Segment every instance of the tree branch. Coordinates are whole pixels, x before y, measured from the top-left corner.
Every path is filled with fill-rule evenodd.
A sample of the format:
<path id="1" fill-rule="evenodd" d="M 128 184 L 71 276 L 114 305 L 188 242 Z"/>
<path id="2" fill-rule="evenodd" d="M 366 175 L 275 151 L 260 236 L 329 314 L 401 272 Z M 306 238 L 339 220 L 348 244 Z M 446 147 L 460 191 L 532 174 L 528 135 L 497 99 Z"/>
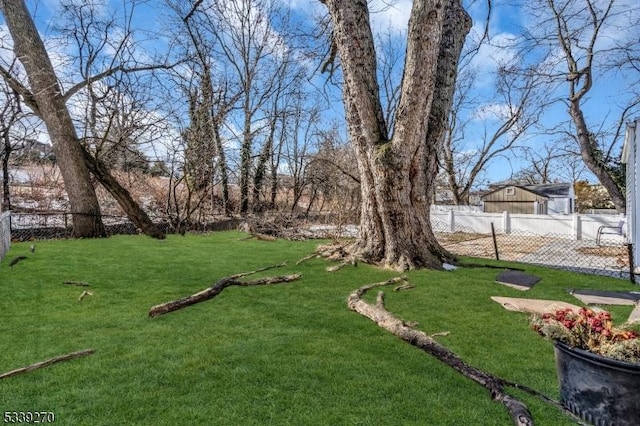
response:
<path id="1" fill-rule="evenodd" d="M 84 88 L 104 78 L 112 75 L 118 72 L 129 73 L 158 70 L 164 70 L 171 69 L 178 65 L 184 61 L 180 61 L 174 64 L 146 65 L 148 66 L 133 67 L 129 68 L 123 65 L 120 65 L 97 74 L 77 83 L 68 90 L 66 92 L 63 96 L 64 102 L 68 101 L 71 97 Z"/>
<path id="2" fill-rule="evenodd" d="M 212 286 L 192 295 L 179 299 L 154 306 L 149 311 L 148 316 L 152 318 L 202 302 L 213 298 L 219 294 L 226 288 L 232 286 L 251 286 L 266 285 L 291 282 L 301 278 L 301 274 L 297 274 L 269 277 L 244 282 L 237 279 L 239 278 L 275 268 L 285 266 L 286 262 L 273 265 L 258 269 L 253 271 L 241 273 L 225 277 L 219 280 Z"/>
<path id="3" fill-rule="evenodd" d="M 382 327 L 408 343 L 419 348 L 432 355 L 473 381 L 481 385 L 490 391 L 492 399 L 500 402 L 508 409 L 515 425 L 533 425 L 533 419 L 526 405 L 517 399 L 505 393 L 503 388 L 506 383 L 502 379 L 467 364 L 458 356 L 421 331 L 413 329 L 404 322 L 387 311 L 384 307 L 384 298 L 379 293 L 375 307 L 361 300 L 362 296 L 370 289 L 406 281 L 407 277 L 396 277 L 384 282 L 372 284 L 361 287 L 350 294 L 347 301 L 350 309 L 372 320 Z"/>
<path id="4" fill-rule="evenodd" d="M 79 351 L 60 356 L 55 357 L 47 360 L 35 363 L 25 367 L 20 368 L 4 373 L 0 374 L 0 379 L 8 378 L 9 377 L 28 372 L 51 365 L 57 363 L 93 354 L 96 351 L 93 349 L 87 349 L 85 350 Z"/>
<path id="5" fill-rule="evenodd" d="M 30 90 L 19 81 L 6 69 L 0 65 L 0 74 L 9 86 L 22 97 L 22 101 L 34 112 L 34 114 L 40 117 L 40 112 L 37 103 L 33 94 Z"/>

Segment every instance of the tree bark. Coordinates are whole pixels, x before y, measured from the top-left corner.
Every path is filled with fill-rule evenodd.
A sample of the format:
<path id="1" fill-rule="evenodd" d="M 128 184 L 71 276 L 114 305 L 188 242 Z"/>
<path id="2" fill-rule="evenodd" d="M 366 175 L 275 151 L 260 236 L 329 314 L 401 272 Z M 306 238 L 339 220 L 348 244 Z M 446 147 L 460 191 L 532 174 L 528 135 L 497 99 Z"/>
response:
<path id="1" fill-rule="evenodd" d="M 11 199 L 9 181 L 10 177 L 9 170 L 9 161 L 12 150 L 10 139 L 9 128 L 7 128 L 2 130 L 2 137 L 4 145 L 2 152 L 1 164 L 2 166 L 2 202 L 0 211 L 4 212 L 11 210 Z"/>
<path id="2" fill-rule="evenodd" d="M 406 57 L 400 99 L 394 122 L 394 134 L 390 137 L 381 105 L 376 73 L 376 56 L 366 0 L 325 0 L 333 23 L 334 38 L 344 75 L 343 94 L 350 139 L 355 148 L 359 170 L 362 196 L 360 234 L 350 251 L 366 261 L 401 270 L 424 267 L 441 268 L 443 262 L 454 262 L 454 257 L 438 243 L 432 231 L 429 212 L 438 164 L 437 155 L 451 102 L 460 50 L 471 25 L 471 20 L 458 1 L 414 0 L 409 24 Z"/>
<path id="3" fill-rule="evenodd" d="M 155 224 L 152 221 L 147 214 L 141 207 L 132 197 L 127 189 L 122 186 L 101 161 L 90 154 L 87 149 L 80 145 L 85 161 L 91 172 L 98 180 L 105 189 L 113 196 L 132 222 L 145 234 L 154 238 L 161 239 L 165 238 L 164 232 Z"/>
<path id="4" fill-rule="evenodd" d="M 626 213 L 626 197 L 614 180 L 611 175 L 602 162 L 597 160 L 598 156 L 595 152 L 586 121 L 580 105 L 580 98 L 575 98 L 570 101 L 569 112 L 576 127 L 577 134 L 576 136 L 580 149 L 582 159 L 589 170 L 596 176 L 598 180 L 606 190 L 618 213 Z"/>
<path id="5" fill-rule="evenodd" d="M 73 233 L 75 237 L 103 237 L 107 235 L 101 220 L 99 204 L 83 155 L 73 122 L 67 108 L 54 70 L 44 45 L 26 6 L 24 0 L 1 0 L 0 5 L 13 40 L 15 54 L 25 69 L 37 111 L 34 111 L 45 123 L 63 179 L 66 191 L 68 195 L 73 217 Z"/>
<path id="6" fill-rule="evenodd" d="M 378 295 L 377 304 L 373 306 L 361 300 L 362 296 L 372 288 L 400 283 L 407 279 L 403 277 L 397 277 L 384 282 L 363 286 L 349 295 L 347 302 L 350 309 L 372 320 L 379 326 L 389 331 L 401 339 L 422 350 L 434 356 L 463 375 L 489 390 L 492 398 L 504 404 L 510 414 L 515 425 L 523 426 L 534 424 L 532 416 L 525 404 L 504 392 L 505 381 L 488 373 L 467 364 L 458 356 L 421 331 L 414 329 L 387 311 L 384 307 L 384 299 L 382 294 Z"/>

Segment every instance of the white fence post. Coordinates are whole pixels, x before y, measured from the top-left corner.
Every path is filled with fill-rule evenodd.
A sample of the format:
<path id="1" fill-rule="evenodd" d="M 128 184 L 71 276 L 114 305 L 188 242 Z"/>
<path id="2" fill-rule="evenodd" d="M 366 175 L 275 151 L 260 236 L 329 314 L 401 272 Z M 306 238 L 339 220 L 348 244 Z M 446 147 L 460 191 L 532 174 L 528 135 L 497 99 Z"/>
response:
<path id="1" fill-rule="evenodd" d="M 10 212 L 9 211 L 0 214 L 0 260 L 5 256 L 9 249 L 11 244 L 11 231 Z"/>
<path id="2" fill-rule="evenodd" d="M 455 214 L 453 209 L 452 209 L 450 210 L 449 211 L 449 229 L 451 233 L 455 232 Z"/>
<path id="3" fill-rule="evenodd" d="M 576 213 L 573 216 L 572 227 L 572 231 L 573 237 L 577 240 L 581 240 L 582 238 L 582 226 L 580 214 Z"/>
<path id="4" fill-rule="evenodd" d="M 503 218 L 502 222 L 503 232 L 506 234 L 510 234 L 511 230 L 510 223 L 510 216 L 508 211 L 503 211 Z"/>

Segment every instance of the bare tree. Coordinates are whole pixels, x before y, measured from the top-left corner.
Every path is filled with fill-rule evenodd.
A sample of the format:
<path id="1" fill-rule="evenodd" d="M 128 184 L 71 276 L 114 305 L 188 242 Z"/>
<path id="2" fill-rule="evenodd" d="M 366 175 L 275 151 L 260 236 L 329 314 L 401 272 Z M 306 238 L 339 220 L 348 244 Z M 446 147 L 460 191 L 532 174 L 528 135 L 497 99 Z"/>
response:
<path id="1" fill-rule="evenodd" d="M 529 31 L 526 49 L 543 58 L 544 69 L 540 74 L 566 92 L 558 101 L 564 103 L 571 121 L 564 125 L 564 135 L 574 140 L 587 167 L 606 189 L 617 209 L 623 213 L 625 209 L 625 197 L 621 180 L 616 176 L 618 168 L 615 163 L 618 158 L 624 125 L 629 116 L 637 112 L 640 101 L 637 91 L 633 89 L 640 81 L 634 58 L 638 57 L 637 37 L 623 38 L 625 34 L 632 35 L 640 29 L 638 4 L 614 0 L 599 1 L 593 0 L 540 0 L 527 3 L 532 25 Z M 629 91 L 616 94 L 616 99 L 609 103 L 609 110 L 599 117 L 587 111 L 588 104 L 595 102 L 604 105 L 604 99 L 598 98 L 595 89 L 598 83 L 606 84 L 607 78 L 622 78 L 629 83 Z M 609 116 L 618 114 L 620 118 L 610 126 L 606 125 Z"/>
<path id="2" fill-rule="evenodd" d="M 25 124 L 25 119 L 30 115 L 22 110 L 19 94 L 10 88 L 6 82 L 2 81 L 2 88 L 0 91 L 0 101 L 2 105 L 0 109 L 0 137 L 2 141 L 0 147 L 0 157 L 2 172 L 2 196 L 1 211 L 9 211 L 12 207 L 11 203 L 10 182 L 10 160 L 14 151 L 26 148 L 26 141 L 33 133 Z"/>
<path id="3" fill-rule="evenodd" d="M 66 0 L 61 3 L 62 16 L 68 20 L 59 30 L 60 34 L 68 40 L 74 48 L 80 81 L 69 88 L 65 95 L 69 103 L 75 102 L 74 109 L 86 111 L 77 127 L 83 129 L 81 145 L 87 167 L 100 183 L 118 203 L 133 223 L 144 233 L 156 238 L 164 238 L 164 234 L 151 220 L 145 211 L 121 182 L 117 179 L 108 166 L 109 156 L 118 153 L 120 157 L 135 157 L 138 163 L 146 159 L 138 147 L 140 140 L 149 138 L 160 119 L 155 119 L 148 101 L 151 89 L 141 74 L 166 67 L 163 63 L 142 64 L 139 59 L 140 54 L 137 50 L 131 22 L 137 2 L 132 0 L 125 9 L 123 22 L 119 22 L 114 15 L 101 10 L 101 3 Z"/>
<path id="4" fill-rule="evenodd" d="M 360 185 L 354 148 L 340 137 L 339 130 L 335 127 L 328 130 L 318 131 L 315 152 L 310 154 L 304 169 L 302 190 L 299 191 L 301 196 L 305 185 L 310 193 L 307 214 L 311 209 L 314 203 L 318 204 L 317 211 L 322 212 L 325 207 L 331 212 L 347 219 L 357 219 L 361 204 Z"/>
<path id="5" fill-rule="evenodd" d="M 263 153 L 271 151 L 269 146 L 270 134 L 273 127 L 269 125 L 272 111 L 270 100 L 282 88 L 278 83 L 283 71 L 291 59 L 288 43 L 290 18 L 278 2 L 271 0 L 236 0 L 232 1 L 211 3 L 206 12 L 210 20 L 209 28 L 216 39 L 215 47 L 220 58 L 227 64 L 226 73 L 237 82 L 242 94 L 238 102 L 239 106 L 238 111 L 230 115 L 227 130 L 232 131 L 240 147 L 239 169 L 240 213 L 244 214 L 249 211 L 254 169 L 255 148 L 260 146 Z"/>
<path id="6" fill-rule="evenodd" d="M 350 140 L 354 144 L 359 168 L 362 197 L 360 234 L 358 240 L 348 249 L 354 254 L 368 261 L 399 269 L 423 267 L 442 268 L 442 261 L 453 261 L 453 256 L 441 247 L 434 236 L 429 219 L 430 198 L 438 169 L 438 152 L 451 105 L 457 71 L 457 64 L 464 40 L 471 26 L 471 20 L 458 1 L 444 1 L 414 0 L 408 27 L 404 72 L 394 124 L 385 122 L 377 77 L 376 56 L 367 0 L 323 0 L 330 14 L 333 27 L 333 41 L 344 78 L 343 93 Z"/>
<path id="7" fill-rule="evenodd" d="M 284 157 L 287 167 L 287 171 L 292 181 L 292 194 L 290 208 L 291 212 L 295 211 L 306 189 L 310 182 L 310 177 L 308 173 L 308 167 L 310 160 L 311 150 L 315 148 L 314 143 L 319 135 L 318 129 L 320 114 L 318 107 L 304 108 L 304 99 L 301 95 L 297 99 L 292 108 L 292 118 L 288 122 L 289 126 L 285 127 L 283 136 L 287 138 L 287 143 L 284 144 Z"/>
<path id="8" fill-rule="evenodd" d="M 47 127 L 63 177 L 74 219 L 74 235 L 85 237 L 106 235 L 100 216 L 100 210 L 94 188 L 89 175 L 90 171 L 105 189 L 113 196 L 132 221 L 145 233 L 156 238 L 164 238 L 164 234 L 150 219 L 147 214 L 113 175 L 101 159 L 93 156 L 90 151 L 90 141 L 79 138 L 67 104 L 73 96 L 83 92 L 89 92 L 90 104 L 96 105 L 95 85 L 123 74 L 168 67 L 164 65 L 140 65 L 134 59 L 136 55 L 132 50 L 130 27 L 125 26 L 122 38 L 111 35 L 115 20 L 99 21 L 94 11 L 95 4 L 70 0 L 61 5 L 70 20 L 69 26 L 61 32 L 75 43 L 81 81 L 74 84 L 63 94 L 47 52 L 24 3 L 20 6 L 13 3 L 2 8 L 13 38 L 15 54 L 23 65 L 31 87 L 27 88 L 8 70 L 0 70 L 5 78 L 21 95 L 23 100 L 43 121 Z M 95 128 L 91 121 L 96 117 L 89 116 L 85 128 Z M 79 207 L 80 200 L 85 204 Z"/>
<path id="9" fill-rule="evenodd" d="M 74 237 L 100 237 L 105 235 L 105 230 L 100 217 L 100 209 L 81 145 L 54 70 L 45 47 L 26 6 L 24 0 L 1 0 L 0 6 L 13 40 L 13 48 L 16 56 L 23 66 L 28 78 L 28 86 L 20 82 L 19 78 L 4 67 L 0 68 L 0 72 L 12 89 L 19 93 L 23 100 L 45 123 L 53 145 L 57 161 L 60 167 L 73 214 Z"/>
<path id="10" fill-rule="evenodd" d="M 505 64 L 499 65 L 495 77 L 495 90 L 492 97 L 482 103 L 471 99 L 475 96 L 473 90 L 477 77 L 477 72 L 471 68 L 471 64 L 467 64 L 461 72 L 462 78 L 458 79 L 458 86 L 451 113 L 448 130 L 444 137 L 442 166 L 453 197 L 453 201 L 456 205 L 469 203 L 469 196 L 479 176 L 495 158 L 510 154 L 531 128 L 538 123 L 545 104 L 539 96 L 543 89 L 538 77 L 533 73 L 528 73 L 522 76 L 513 74 L 511 65 Z M 467 128 L 472 123 L 484 123 L 484 133 L 478 137 L 478 144 L 471 144 L 468 139 L 474 139 L 469 134 Z"/>
<path id="11" fill-rule="evenodd" d="M 543 145 L 537 144 L 533 147 L 528 146 L 522 147 L 515 151 L 524 162 L 525 166 L 512 177 L 512 180 L 519 182 L 525 182 L 529 184 L 542 184 L 556 182 L 569 182 L 574 184 L 581 179 L 585 171 L 585 166 L 578 152 L 575 152 L 575 147 L 573 141 L 569 141 L 565 144 L 557 143 L 557 140 Z"/>
<path id="12" fill-rule="evenodd" d="M 189 105 L 189 124 L 183 132 L 184 152 L 183 176 L 174 182 L 183 184 L 186 192 L 185 205 L 181 208 L 184 213 L 183 221 L 189 221 L 192 214 L 204 207 L 206 199 L 211 198 L 213 214 L 214 185 L 219 181 L 222 209 L 225 214 L 231 214 L 231 205 L 229 187 L 229 170 L 221 132 L 227 116 L 241 95 L 241 90 L 231 83 L 224 73 L 219 72 L 215 64 L 216 60 L 214 47 L 217 42 L 211 24 L 210 10 L 200 0 L 189 4 L 178 1 L 168 0 L 167 3 L 178 19 L 178 23 L 172 24 L 171 29 L 180 28 L 177 39 L 186 60 L 175 76 L 176 83 L 187 96 Z"/>

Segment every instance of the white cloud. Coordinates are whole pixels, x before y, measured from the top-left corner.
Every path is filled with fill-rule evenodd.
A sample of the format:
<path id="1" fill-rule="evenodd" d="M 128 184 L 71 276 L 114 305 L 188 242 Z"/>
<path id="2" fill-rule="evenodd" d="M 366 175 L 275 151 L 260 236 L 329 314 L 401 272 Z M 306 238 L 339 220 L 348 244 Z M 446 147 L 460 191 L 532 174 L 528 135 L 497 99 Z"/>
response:
<path id="1" fill-rule="evenodd" d="M 407 32 L 408 24 L 413 2 L 410 0 L 398 0 L 391 2 L 387 0 L 371 0 L 369 3 L 369 8 L 371 15 L 371 27 L 374 32 L 383 32 L 389 30 L 393 32 Z"/>
<path id="2" fill-rule="evenodd" d="M 511 112 L 510 107 L 506 104 L 495 103 L 491 104 L 487 104 L 483 105 L 473 112 L 472 116 L 474 120 L 480 121 L 491 120 L 498 120 L 503 119 L 510 116 Z"/>

